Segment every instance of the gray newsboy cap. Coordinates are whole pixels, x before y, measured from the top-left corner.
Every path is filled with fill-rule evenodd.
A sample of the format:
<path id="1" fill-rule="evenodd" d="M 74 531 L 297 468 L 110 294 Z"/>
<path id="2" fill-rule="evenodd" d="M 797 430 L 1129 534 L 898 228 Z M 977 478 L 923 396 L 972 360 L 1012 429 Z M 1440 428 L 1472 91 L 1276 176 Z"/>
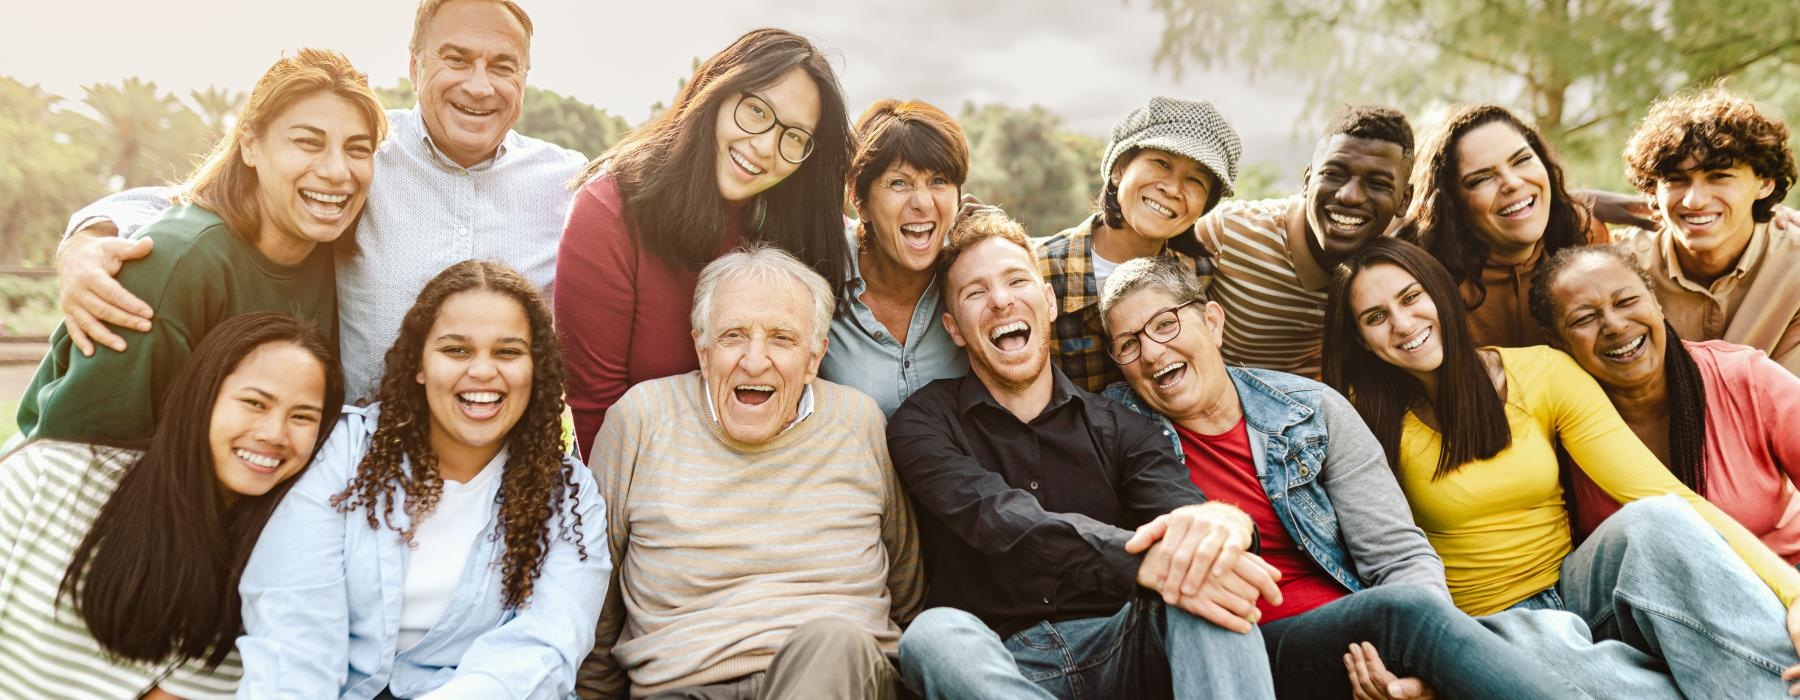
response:
<path id="1" fill-rule="evenodd" d="M 1121 155 L 1139 148 L 1153 148 L 1188 157 L 1206 167 L 1216 178 L 1220 187 L 1220 197 L 1231 197 L 1242 149 L 1239 135 L 1213 104 L 1204 100 L 1189 100 L 1158 96 L 1150 99 L 1146 105 L 1131 112 L 1115 126 L 1101 164 L 1102 182 L 1110 182 L 1114 166 Z"/>

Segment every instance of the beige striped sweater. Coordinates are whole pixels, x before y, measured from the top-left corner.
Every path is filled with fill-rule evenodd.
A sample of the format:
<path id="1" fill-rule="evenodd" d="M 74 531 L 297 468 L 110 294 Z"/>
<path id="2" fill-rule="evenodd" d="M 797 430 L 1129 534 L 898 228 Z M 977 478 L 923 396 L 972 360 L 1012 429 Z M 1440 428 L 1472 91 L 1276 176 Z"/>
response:
<path id="1" fill-rule="evenodd" d="M 229 698 L 235 691 L 241 671 L 235 652 L 211 675 L 200 671 L 198 663 L 187 667 L 117 661 L 106 658 L 66 598 L 56 602 L 56 593 L 73 554 L 128 466 L 135 463 L 141 453 L 53 441 L 37 441 L 0 460 L 0 605 L 0 698 L 135 698 L 157 685 L 181 698 Z"/>
<path id="2" fill-rule="evenodd" d="M 792 629 L 816 617 L 840 617 L 861 625 L 890 653 L 895 652 L 901 624 L 918 613 L 923 597 L 923 577 L 911 511 L 888 457 L 882 414 L 874 400 L 850 388 L 817 379 L 813 384 L 815 413 L 767 443 L 751 446 L 731 440 L 711 417 L 698 371 L 635 385 L 608 413 L 589 460 L 608 504 L 608 539 L 615 568 L 594 651 L 582 670 L 582 695 L 618 695 L 623 670 L 636 698 L 675 688 L 710 684 L 764 671 Z"/>
<path id="3" fill-rule="evenodd" d="M 1195 228 L 1201 242 L 1215 257 L 1213 277 L 1207 295 L 1222 306 L 1226 314 L 1221 352 L 1226 360 L 1251 367 L 1277 370 L 1316 379 L 1320 376 L 1328 273 L 1318 267 L 1306 247 L 1301 196 L 1276 199 L 1224 202 L 1198 221 Z"/>

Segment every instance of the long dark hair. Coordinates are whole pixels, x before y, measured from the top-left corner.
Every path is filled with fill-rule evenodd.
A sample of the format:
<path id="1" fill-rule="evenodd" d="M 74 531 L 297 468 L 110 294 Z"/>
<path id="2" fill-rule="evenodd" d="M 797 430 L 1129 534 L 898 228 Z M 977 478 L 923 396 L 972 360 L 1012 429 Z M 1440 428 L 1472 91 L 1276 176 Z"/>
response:
<path id="1" fill-rule="evenodd" d="M 1704 380 L 1697 364 L 1674 328 L 1665 317 L 1662 321 L 1665 333 L 1662 370 L 1664 375 L 1669 419 L 1668 434 L 1668 468 L 1680 481 L 1698 494 L 1705 496 L 1706 397 Z M 1528 300 L 1531 313 L 1549 338 L 1561 338 L 1560 326 L 1555 317 L 1557 309 L 1549 291 L 1568 267 L 1586 255 L 1606 258 L 1637 274 L 1644 283 L 1643 294 L 1648 302 L 1654 299 L 1650 282 L 1632 258 L 1614 246 L 1593 245 L 1568 248 L 1550 257 L 1535 269 Z"/>
<path id="2" fill-rule="evenodd" d="M 1503 404 L 1468 335 L 1467 312 L 1459 300 L 1455 282 L 1441 264 L 1419 247 L 1397 239 L 1379 238 L 1365 245 L 1333 271 L 1325 317 L 1324 362 L 1323 375 L 1326 383 L 1348 397 L 1379 440 L 1393 468 L 1399 469 L 1401 432 L 1406 413 L 1419 403 L 1430 403 L 1436 414 L 1443 443 L 1432 480 L 1440 479 L 1469 462 L 1492 457 L 1510 445 L 1511 435 Z M 1439 311 L 1436 334 L 1443 349 L 1436 397 L 1426 396 L 1422 385 L 1411 375 L 1377 357 L 1362 343 L 1356 310 L 1351 308 L 1350 289 L 1357 276 L 1370 266 L 1383 263 L 1398 266 L 1416 279 Z"/>
<path id="3" fill-rule="evenodd" d="M 699 269 L 717 255 L 724 226 L 725 201 L 718 191 L 716 166 L 717 122 L 720 109 L 730 109 L 741 93 L 772 85 L 797 66 L 809 76 L 820 93 L 821 114 L 813 134 L 814 150 L 791 175 L 756 197 L 760 202 L 745 208 L 752 239 L 777 245 L 812 267 L 833 284 L 834 294 L 841 295 L 849 255 L 843 224 L 844 187 L 852 146 L 842 91 L 825 56 L 805 38 L 781 29 L 764 28 L 750 31 L 698 66 L 668 109 L 624 138 L 614 149 L 590 162 L 576 181 L 583 184 L 605 172 L 616 179 L 624 201 L 626 218 L 638 240 L 660 259 L 677 268 Z"/>
<path id="4" fill-rule="evenodd" d="M 1567 191 L 1562 167 L 1539 133 L 1507 109 L 1491 103 L 1459 108 L 1427 145 L 1417 162 L 1412 183 L 1418 195 L 1412 211 L 1411 241 L 1420 244 L 1445 267 L 1455 281 L 1472 284 L 1475 293 L 1467 308 L 1478 308 L 1485 300 L 1485 286 L 1480 273 L 1491 251 L 1487 243 L 1481 239 L 1461 198 L 1457 147 L 1462 137 L 1476 128 L 1495 122 L 1506 123 L 1520 134 L 1547 170 L 1550 200 L 1546 227 L 1541 242 L 1546 255 L 1588 241 L 1589 212 L 1574 202 Z"/>
<path id="5" fill-rule="evenodd" d="M 211 415 L 222 384 L 252 352 L 272 344 L 291 344 L 311 354 L 324 368 L 326 393 L 319 433 L 309 455 L 325 442 L 341 411 L 345 386 L 335 353 L 315 327 L 282 314 L 262 312 L 234 316 L 213 328 L 174 377 L 160 409 L 161 418 L 141 458 L 128 468 L 71 558 L 57 595 L 67 595 L 104 652 L 123 659 L 155 663 L 173 659 L 202 659 L 214 667 L 229 654 L 242 627 L 237 582 L 263 526 L 298 474 L 259 496 L 240 496 L 228 508 L 221 494 L 210 443 Z"/>
<path id="6" fill-rule="evenodd" d="M 587 556 L 580 529 L 578 490 L 573 469 L 565 463 L 561 445 L 564 378 L 561 349 L 547 305 L 535 286 L 501 263 L 471 260 L 452 265 L 430 280 L 403 319 L 398 336 L 386 354 L 384 375 L 380 385 L 381 411 L 369 451 L 346 488 L 331 500 L 340 512 L 364 511 L 370 528 L 390 527 L 410 542 L 420 522 L 433 511 L 442 493 L 443 481 L 437 470 L 438 458 L 430 444 L 431 416 L 424 389 L 415 379 L 420 370 L 428 335 L 446 301 L 459 294 L 484 290 L 506 296 L 520 305 L 530 325 L 533 384 L 527 409 L 504 438 L 508 456 L 498 494 L 499 524 L 495 534 L 505 545 L 502 570 L 504 604 L 510 609 L 526 606 L 551 543 L 550 515 L 555 513 L 559 537 L 575 545 L 582 560 Z M 406 493 L 404 511 L 410 522 L 405 529 L 394 524 L 394 490 Z"/>

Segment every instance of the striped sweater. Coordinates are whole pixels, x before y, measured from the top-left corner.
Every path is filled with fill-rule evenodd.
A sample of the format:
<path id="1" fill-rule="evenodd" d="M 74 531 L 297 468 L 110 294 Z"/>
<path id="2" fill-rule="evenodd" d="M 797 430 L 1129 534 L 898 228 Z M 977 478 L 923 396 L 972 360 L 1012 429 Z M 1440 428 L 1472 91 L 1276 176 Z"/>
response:
<path id="1" fill-rule="evenodd" d="M 134 698 L 156 686 L 183 698 L 231 697 L 241 672 L 235 652 L 211 675 L 200 670 L 200 664 L 177 667 L 112 660 L 105 657 L 66 597 L 57 602 L 56 594 L 73 554 L 128 467 L 135 463 L 141 453 L 53 441 L 37 441 L 0 460 L 0 603 L 0 698 Z"/>
<path id="2" fill-rule="evenodd" d="M 1213 277 L 1208 287 L 1208 296 L 1223 307 L 1225 322 L 1221 352 L 1226 360 L 1246 366 L 1281 371 L 1318 379 L 1321 370 L 1324 315 L 1329 275 L 1314 261 L 1306 245 L 1302 197 L 1224 202 L 1198 221 L 1195 229 L 1203 246 L 1215 257 Z"/>
<path id="3" fill-rule="evenodd" d="M 608 411 L 589 462 L 607 502 L 608 540 L 615 567 L 594 650 L 582 672 L 582 694 L 616 695 L 628 675 L 634 696 L 720 682 L 764 671 L 793 628 L 816 617 L 841 617 L 863 626 L 888 653 L 896 653 L 900 625 L 918 612 L 923 600 L 923 576 L 911 512 L 888 457 L 883 416 L 874 400 L 845 386 L 814 380 L 815 412 L 766 444 L 736 443 L 711 417 L 699 371 L 638 384 Z"/>

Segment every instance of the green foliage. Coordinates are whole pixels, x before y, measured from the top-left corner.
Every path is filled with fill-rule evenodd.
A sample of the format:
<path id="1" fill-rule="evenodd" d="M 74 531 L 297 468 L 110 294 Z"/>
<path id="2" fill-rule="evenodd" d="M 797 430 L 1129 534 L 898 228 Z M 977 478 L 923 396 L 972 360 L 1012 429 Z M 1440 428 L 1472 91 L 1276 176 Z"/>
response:
<path id="1" fill-rule="evenodd" d="M 18 432 L 16 417 L 19 401 L 15 399 L 0 399 L 0 445 L 5 442 Z"/>
<path id="2" fill-rule="evenodd" d="M 209 149 L 208 130 L 202 119 L 173 95 L 159 91 L 154 82 L 129 77 L 117 85 L 99 84 L 84 86 L 84 103 L 97 117 L 83 119 L 85 127 L 77 137 L 99 148 L 102 173 L 123 188 L 177 181 L 186 176 L 194 162 Z"/>
<path id="3" fill-rule="evenodd" d="M 1762 100 L 1778 114 L 1791 118 L 1800 111 L 1800 4 L 1789 0 L 1736 0 L 1727 3 L 1678 0 L 1522 0 L 1472 3 L 1461 0 L 1288 0 L 1253 4 L 1233 0 L 1149 0 L 1166 21 L 1158 59 L 1165 67 L 1246 65 L 1255 77 L 1297 78 L 1296 89 L 1306 91 L 1313 112 L 1323 114 L 1346 102 L 1380 101 L 1408 110 L 1422 125 L 1449 103 L 1487 101 L 1502 102 L 1534 120 L 1563 155 L 1573 183 L 1624 188 L 1618 153 L 1629 130 L 1657 97 L 1728 78 L 1732 88 Z"/>
<path id="4" fill-rule="evenodd" d="M 71 134 L 83 128 L 74 117 L 54 109 L 60 99 L 36 87 L 0 75 L 0 144 L 5 144 L 5 157 L 0 158 L 0 265 L 48 264 L 69 213 L 105 191 L 97 172 L 97 145 Z"/>
<path id="5" fill-rule="evenodd" d="M 50 335 L 62 318 L 57 305 L 57 285 L 54 277 L 34 278 L 6 275 L 0 275 L 0 337 L 11 336 L 41 337 Z"/>
<path id="6" fill-rule="evenodd" d="M 236 123 L 236 119 L 248 98 L 248 93 L 210 86 L 204 90 L 192 90 L 189 94 L 190 99 L 198 109 L 198 114 L 208 133 L 207 141 L 214 144 Z"/>
<path id="7" fill-rule="evenodd" d="M 1244 200 L 1255 200 L 1277 198 L 1293 194 L 1290 188 L 1284 187 L 1282 183 L 1283 177 L 1279 168 L 1270 162 L 1256 162 L 1248 164 L 1241 168 L 1233 188 L 1233 199 Z"/>
<path id="8" fill-rule="evenodd" d="M 1099 191 L 1098 165 L 1105 143 L 1089 136 L 1064 131 L 1060 118 L 1039 105 L 1026 108 L 965 104 L 960 120 L 971 144 L 971 171 L 964 189 L 987 203 L 998 206 L 1025 225 L 1031 236 L 1048 236 L 1077 223 L 1091 211 L 1091 203 Z"/>

